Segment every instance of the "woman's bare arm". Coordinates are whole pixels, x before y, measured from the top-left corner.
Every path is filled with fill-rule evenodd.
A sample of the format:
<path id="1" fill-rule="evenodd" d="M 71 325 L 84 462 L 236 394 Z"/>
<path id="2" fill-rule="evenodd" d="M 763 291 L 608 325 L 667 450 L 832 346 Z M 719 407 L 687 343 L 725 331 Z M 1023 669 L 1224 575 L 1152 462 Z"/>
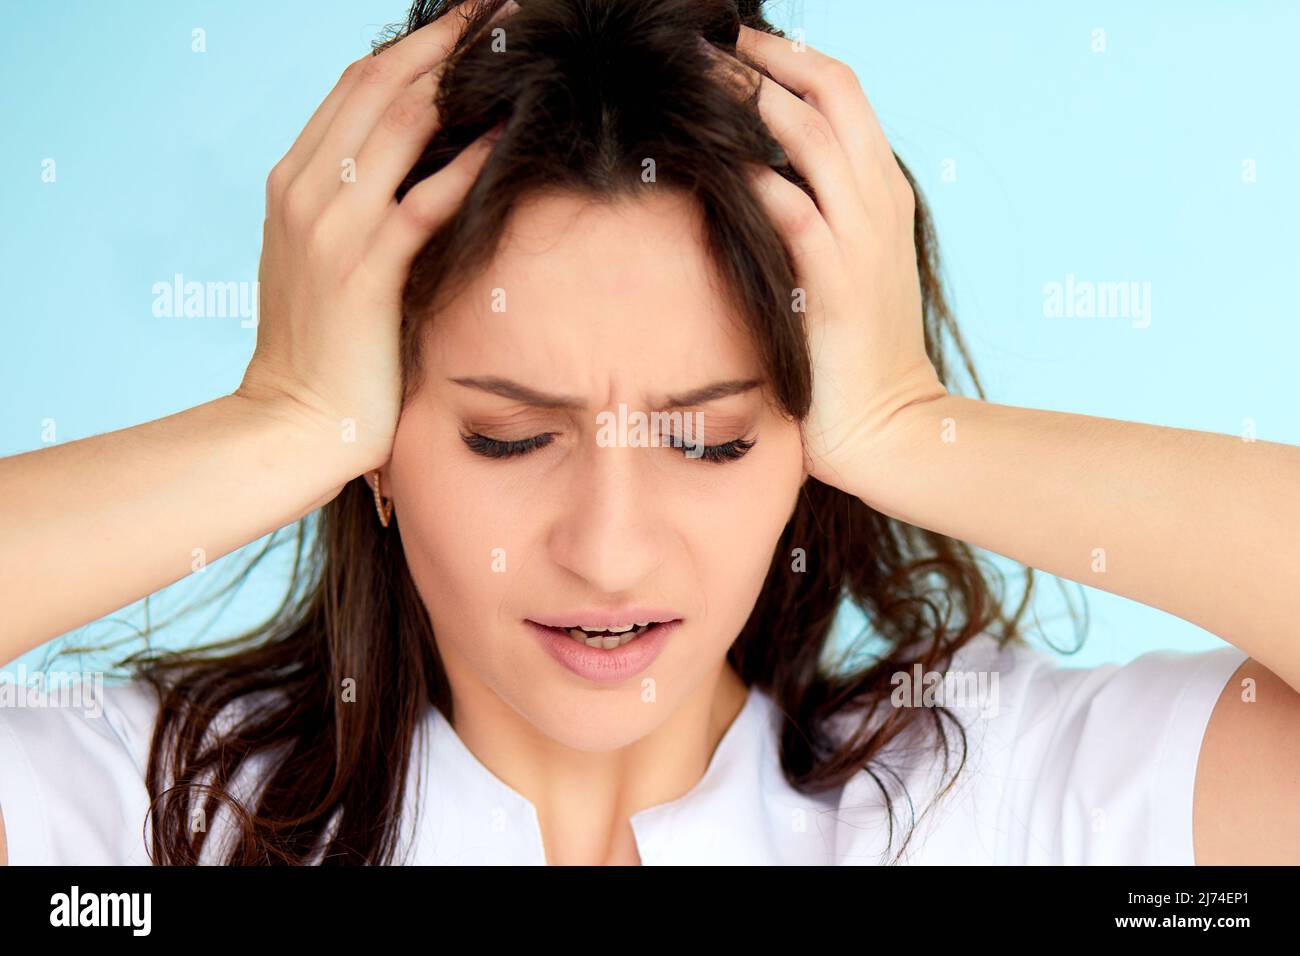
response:
<path id="1" fill-rule="evenodd" d="M 334 497 L 345 483 L 369 464 L 350 449 L 343 426 L 316 418 L 285 400 L 247 398 L 238 392 L 144 424 L 0 460 L 0 605 L 7 609 L 0 644 L 0 660 L 8 662 L 56 636 L 124 606 L 293 521 Z"/>
<path id="2" fill-rule="evenodd" d="M 1112 419 L 1002 405 L 958 396 L 946 396 L 903 409 L 891 429 L 860 449 L 856 463 L 843 469 L 847 488 L 877 509 L 916 525 L 967 541 L 1033 567 L 1165 610 L 1233 643 L 1300 691 L 1300 635 L 1295 624 L 1294 595 L 1300 576 L 1300 448 L 1290 445 Z"/>

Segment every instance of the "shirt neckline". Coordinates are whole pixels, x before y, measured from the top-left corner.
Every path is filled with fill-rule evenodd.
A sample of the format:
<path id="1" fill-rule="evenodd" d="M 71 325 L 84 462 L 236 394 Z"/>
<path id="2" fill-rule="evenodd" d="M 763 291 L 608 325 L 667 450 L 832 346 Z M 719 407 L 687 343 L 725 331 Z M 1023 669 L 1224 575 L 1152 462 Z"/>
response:
<path id="1" fill-rule="evenodd" d="M 639 810 L 629 817 L 643 865 L 647 856 L 658 849 L 651 830 L 655 821 L 688 805 L 694 797 L 711 786 L 733 759 L 744 742 L 752 738 L 754 726 L 766 709 L 767 700 L 759 688 L 751 686 L 747 690 L 746 700 L 716 746 L 703 775 L 687 792 L 677 797 Z M 544 863 L 545 853 L 536 807 L 526 797 L 495 774 L 471 751 L 441 711 L 435 707 L 431 707 L 435 729 L 433 755 L 438 753 L 437 743 L 441 740 L 465 769 L 481 784 L 524 811 L 532 821 L 537 852 Z M 433 784 L 438 785 L 441 775 L 432 765 L 429 770 L 434 776 Z"/>

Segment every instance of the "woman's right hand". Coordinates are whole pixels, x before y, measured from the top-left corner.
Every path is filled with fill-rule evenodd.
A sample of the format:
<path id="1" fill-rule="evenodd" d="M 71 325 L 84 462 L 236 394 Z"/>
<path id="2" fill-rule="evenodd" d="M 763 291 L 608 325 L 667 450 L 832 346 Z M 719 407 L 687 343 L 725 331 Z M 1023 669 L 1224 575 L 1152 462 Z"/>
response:
<path id="1" fill-rule="evenodd" d="M 437 227 L 458 207 L 490 147 L 479 141 L 395 202 L 396 189 L 418 159 L 435 127 L 435 80 L 464 20 L 447 15 L 348 69 L 268 180 L 258 342 L 240 387 L 232 393 L 156 420 L 0 459 L 0 605 L 6 609 L 0 632 L 0 663 L 8 663 L 50 639 L 100 618 L 195 572 L 326 504 L 352 479 L 388 459 L 400 407 L 400 304 L 411 261 Z M 341 176 L 348 159 L 355 159 L 355 182 Z M 518 9 L 506 3 L 495 17 Z M 355 442 L 346 422 L 354 420 Z"/>
<path id="2" fill-rule="evenodd" d="M 379 53 L 352 63 L 268 178 L 262 255 L 259 267 L 259 322 L 255 351 L 236 394 L 339 434 L 359 474 L 388 461 L 400 410 L 401 378 L 399 350 L 402 294 L 411 262 L 434 230 L 454 212 L 491 149 L 491 133 L 479 138 L 439 172 L 414 186 L 398 204 L 393 196 L 438 126 L 433 102 L 445 57 L 460 35 L 461 17 L 444 16 Z M 512 1 L 495 14 L 497 19 L 518 8 Z"/>

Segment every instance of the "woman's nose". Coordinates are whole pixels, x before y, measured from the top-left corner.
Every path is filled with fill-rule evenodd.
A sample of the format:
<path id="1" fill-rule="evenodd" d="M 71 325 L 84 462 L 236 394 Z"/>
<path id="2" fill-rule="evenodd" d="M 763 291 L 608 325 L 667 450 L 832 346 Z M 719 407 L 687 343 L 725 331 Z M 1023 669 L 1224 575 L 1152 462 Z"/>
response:
<path id="1" fill-rule="evenodd" d="M 594 447 L 589 455 L 577 456 L 565 506 L 557 517 L 550 533 L 550 554 L 558 564 L 582 578 L 591 588 L 607 593 L 635 592 L 663 562 L 662 544 L 668 533 L 663 518 L 665 503 L 656 498 L 654 470 L 648 456 L 655 453 L 655 448 L 627 447 Z"/>

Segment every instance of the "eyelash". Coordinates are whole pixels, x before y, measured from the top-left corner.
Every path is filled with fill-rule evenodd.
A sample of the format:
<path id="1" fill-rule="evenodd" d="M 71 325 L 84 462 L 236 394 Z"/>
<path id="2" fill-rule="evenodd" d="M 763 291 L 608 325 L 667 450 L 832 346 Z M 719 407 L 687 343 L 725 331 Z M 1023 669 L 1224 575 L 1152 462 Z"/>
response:
<path id="1" fill-rule="evenodd" d="M 472 431 L 461 435 L 462 439 L 470 450 L 486 458 L 501 459 L 520 456 L 550 444 L 555 436 L 549 432 L 525 439 L 514 441 L 502 441 Z M 728 463 L 741 459 L 753 446 L 757 439 L 738 439 L 718 445 L 703 446 L 700 460 L 716 463 Z M 667 447 L 684 448 L 682 444 L 673 441 Z"/>

